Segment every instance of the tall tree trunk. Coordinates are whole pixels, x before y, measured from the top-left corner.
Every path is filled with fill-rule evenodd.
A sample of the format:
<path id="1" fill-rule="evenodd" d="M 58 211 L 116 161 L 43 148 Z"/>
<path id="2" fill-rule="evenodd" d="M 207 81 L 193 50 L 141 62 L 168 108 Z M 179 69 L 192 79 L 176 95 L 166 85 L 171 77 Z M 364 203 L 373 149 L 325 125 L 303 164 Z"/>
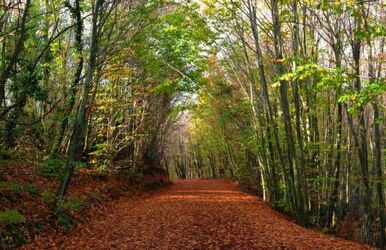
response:
<path id="1" fill-rule="evenodd" d="M 291 170 L 292 168 L 293 174 L 294 190 L 296 205 L 296 215 L 298 221 L 301 225 L 305 225 L 307 221 L 305 209 L 305 198 L 303 184 L 302 186 L 303 181 L 301 169 L 299 169 L 299 165 L 296 152 L 295 143 L 292 131 L 291 115 L 290 110 L 287 94 L 287 86 L 288 82 L 281 80 L 280 83 L 280 97 L 281 105 L 283 113 L 283 119 L 285 131 L 287 141 L 288 159 L 288 163 Z M 281 30 L 280 15 L 278 5 L 278 0 L 271 0 L 271 12 L 273 24 L 274 51 L 275 57 L 275 63 L 276 71 L 278 76 L 282 76 L 285 72 L 284 66 L 282 62 L 283 58 L 283 46 L 281 38 Z"/>
<path id="2" fill-rule="evenodd" d="M 75 161 L 79 160 L 80 156 L 83 151 L 82 144 L 84 140 L 84 135 L 86 117 L 86 109 L 89 102 L 89 95 L 93 79 L 96 66 L 96 61 L 98 49 L 99 32 L 100 28 L 99 25 L 99 21 L 100 11 L 102 10 L 103 0 L 96 0 L 95 5 L 93 8 L 92 23 L 91 39 L 90 44 L 90 52 L 88 60 L 89 63 L 87 67 L 85 79 L 83 83 L 83 91 L 82 98 L 74 124 L 73 132 L 71 138 L 65 166 L 65 172 L 59 187 L 57 194 L 56 211 L 60 210 L 60 203 L 63 197 L 66 193 L 72 176 L 74 171 Z"/>
<path id="3" fill-rule="evenodd" d="M 274 114 L 270 99 L 266 77 L 265 73 L 265 69 L 263 61 L 263 56 L 261 48 L 258 30 L 257 18 L 256 11 L 256 6 L 253 5 L 250 0 L 247 1 L 249 19 L 255 46 L 255 54 L 258 68 L 259 78 L 259 82 L 262 88 L 263 106 L 267 113 L 268 121 L 272 125 L 272 129 L 273 130 L 269 129 L 268 134 L 272 131 L 273 135 L 275 142 L 276 149 L 281 164 L 284 169 L 285 167 L 285 162 L 281 146 L 277 124 L 274 118 Z M 274 188 L 275 196 L 279 197 L 280 191 L 278 185 L 278 178 L 275 176 L 273 176 L 274 180 L 272 181 L 277 184 Z M 288 195 L 289 196 L 291 205 L 293 205 L 292 198 L 293 195 L 290 189 Z M 274 168 L 275 173 L 278 171 Z"/>
<path id="4" fill-rule="evenodd" d="M 294 101 L 295 111 L 295 125 L 297 140 L 299 147 L 299 158 L 298 163 L 299 170 L 298 170 L 300 177 L 299 181 L 299 185 L 302 190 L 302 197 L 303 195 L 302 202 L 305 208 L 307 202 L 306 187 L 305 178 L 303 178 L 305 166 L 304 148 L 304 144 L 301 126 L 301 102 L 299 92 L 299 83 L 301 82 L 295 79 L 293 82 L 292 87 Z M 297 0 L 292 0 L 293 24 L 293 31 L 292 44 L 294 60 L 293 65 L 293 71 L 296 71 L 297 65 L 297 59 L 301 54 L 299 53 L 301 40 L 300 39 L 299 22 Z"/>
<path id="5" fill-rule="evenodd" d="M 372 194 L 371 190 L 369 177 L 368 156 L 367 136 L 367 132 L 365 120 L 365 108 L 363 107 L 358 110 L 358 129 L 359 134 L 354 137 L 358 151 L 360 163 L 361 175 L 364 187 L 363 202 L 363 206 L 364 210 L 362 220 L 362 224 L 361 237 L 364 242 L 368 242 L 369 238 L 370 228 L 372 224 L 373 218 L 371 206 Z M 362 41 L 357 38 L 356 33 L 352 35 L 355 37 L 352 43 L 352 49 L 354 65 L 354 86 L 355 90 L 359 92 L 361 89 L 360 68 L 361 42 Z M 357 31 L 361 30 L 361 24 L 360 17 L 355 17 L 355 30 Z M 354 129 L 353 124 L 351 124 L 351 128 Z"/>
<path id="6" fill-rule="evenodd" d="M 257 146 L 260 150 L 260 154 L 262 159 L 260 161 L 263 166 L 262 174 L 265 175 L 264 179 L 268 185 L 267 186 L 269 193 L 269 198 L 270 202 L 274 202 L 280 199 L 280 195 L 279 180 L 277 168 L 275 158 L 274 149 L 272 141 L 272 132 L 271 127 L 265 124 L 270 120 L 268 113 L 263 111 L 268 107 L 262 107 L 262 113 L 257 110 L 257 106 L 258 94 L 259 94 L 256 90 L 257 83 L 253 73 L 252 64 L 249 58 L 247 48 L 247 44 L 244 35 L 244 30 L 242 30 L 242 34 L 240 36 L 242 42 L 244 55 L 245 55 L 248 70 L 250 77 L 248 98 L 250 102 L 252 117 L 254 128 L 255 139 Z M 255 38 L 258 43 L 258 34 L 255 34 Z M 251 12 L 252 18 L 256 18 L 256 16 Z M 260 76 L 265 74 L 264 72 L 260 72 Z M 265 99 L 264 95 L 263 93 L 261 99 Z M 264 120 L 264 113 L 266 118 L 268 120 Z M 267 128 L 265 134 L 264 132 L 264 128 Z M 268 150 L 265 149 L 268 143 Z M 260 183 L 264 186 L 264 182 Z M 259 45 L 255 46 L 259 48 Z M 265 75 L 263 81 L 265 81 Z M 251 11 L 253 11 L 251 6 Z M 262 131 L 259 133 L 260 129 Z M 269 159 L 267 156 L 268 153 Z M 269 97 L 268 102 L 269 104 Z"/>
<path id="7" fill-rule="evenodd" d="M 83 59 L 83 43 L 82 39 L 83 27 L 83 21 L 81 15 L 81 11 L 80 0 L 76 0 L 74 3 L 74 6 L 71 6 L 69 2 L 65 2 L 66 6 L 70 11 L 76 24 L 75 35 L 75 48 L 77 56 L 78 61 L 74 75 L 74 78 L 70 87 L 70 94 L 68 102 L 65 109 L 65 116 L 62 121 L 56 139 L 52 148 L 50 157 L 52 158 L 57 156 L 61 145 L 63 141 L 66 130 L 68 126 L 69 121 L 69 117 L 74 108 L 76 98 L 77 88 L 81 80 L 81 75 L 82 73 L 84 60 Z"/>
<path id="8" fill-rule="evenodd" d="M 338 199 L 338 195 L 340 178 L 341 166 L 341 146 L 342 142 L 343 116 L 343 109 L 342 104 L 338 102 L 337 107 L 337 121 L 336 142 L 336 146 L 335 151 L 336 149 L 335 164 L 335 170 L 333 186 L 332 192 L 329 201 L 327 213 L 326 226 L 328 227 L 332 225 L 333 221 L 332 221 L 334 211 L 336 214 L 336 210 Z M 342 49 L 340 40 L 338 40 L 334 47 L 335 60 L 336 68 L 341 68 L 341 59 Z M 337 101 L 341 92 L 341 87 L 339 86 L 337 90 Z"/>
<path id="9" fill-rule="evenodd" d="M 373 105 L 374 113 L 373 125 L 374 127 L 374 139 L 375 165 L 374 169 L 376 174 L 376 186 L 378 202 L 378 214 L 380 222 L 380 240 L 379 245 L 380 249 L 385 249 L 385 228 L 386 224 L 385 219 L 385 203 L 383 185 L 384 181 L 382 163 L 382 146 L 381 141 L 382 135 L 379 122 L 379 110 L 378 106 L 375 102 Z"/>

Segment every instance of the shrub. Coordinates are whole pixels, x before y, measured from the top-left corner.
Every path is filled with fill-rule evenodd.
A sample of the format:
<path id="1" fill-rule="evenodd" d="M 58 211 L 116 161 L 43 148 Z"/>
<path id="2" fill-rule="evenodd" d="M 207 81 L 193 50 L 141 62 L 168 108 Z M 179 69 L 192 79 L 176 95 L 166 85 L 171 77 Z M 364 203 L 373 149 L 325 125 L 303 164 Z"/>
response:
<path id="1" fill-rule="evenodd" d="M 45 177 L 62 177 L 64 173 L 66 162 L 65 160 L 56 158 L 50 158 L 46 160 L 39 164 L 37 171 L 38 175 Z M 87 168 L 87 163 L 79 161 L 75 161 L 71 163 L 74 164 L 76 169 L 82 169 Z"/>
<path id="2" fill-rule="evenodd" d="M 288 208 L 288 201 L 285 199 L 281 199 L 273 202 L 274 207 L 280 210 L 284 210 L 287 206 Z"/>
<path id="3" fill-rule="evenodd" d="M 45 177 L 61 177 L 63 173 L 65 165 L 65 161 L 60 159 L 54 158 L 52 159 L 48 159 L 42 162 L 38 167 L 37 171 L 38 175 Z"/>

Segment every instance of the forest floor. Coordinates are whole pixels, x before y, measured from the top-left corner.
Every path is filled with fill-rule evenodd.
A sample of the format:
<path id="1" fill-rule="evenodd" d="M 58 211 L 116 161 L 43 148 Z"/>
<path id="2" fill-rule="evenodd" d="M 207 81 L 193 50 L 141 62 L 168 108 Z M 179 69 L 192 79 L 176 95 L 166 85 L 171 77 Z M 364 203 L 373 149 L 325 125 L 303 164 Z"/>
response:
<path id="1" fill-rule="evenodd" d="M 54 215 L 53 210 L 55 195 L 59 182 L 59 177 L 43 177 L 38 174 L 38 167 L 28 161 L 13 162 L 12 164 L 2 164 L 0 158 L 0 249 L 13 249 L 38 238 L 44 238 L 48 240 L 56 238 L 60 239 L 77 227 L 95 219 L 95 217 L 109 213 L 112 204 L 130 200 L 133 203 L 135 199 L 142 200 L 159 192 L 158 187 L 169 186 L 170 182 L 164 176 L 153 176 L 145 177 L 129 182 L 127 176 L 101 175 L 92 170 L 80 169 L 76 170 L 66 197 L 63 201 L 60 215 Z M 56 244 L 54 239 L 51 244 Z M 42 249 L 38 247 L 34 249 Z"/>
<path id="2" fill-rule="evenodd" d="M 53 235 L 37 237 L 34 241 L 21 249 L 239 249 L 370 249 L 370 247 L 303 228 L 271 208 L 268 204 L 257 197 L 243 192 L 231 181 L 219 180 L 186 180 L 176 182 L 171 188 L 162 190 L 143 197 L 135 197 L 118 200 L 96 216 L 67 235 Z"/>

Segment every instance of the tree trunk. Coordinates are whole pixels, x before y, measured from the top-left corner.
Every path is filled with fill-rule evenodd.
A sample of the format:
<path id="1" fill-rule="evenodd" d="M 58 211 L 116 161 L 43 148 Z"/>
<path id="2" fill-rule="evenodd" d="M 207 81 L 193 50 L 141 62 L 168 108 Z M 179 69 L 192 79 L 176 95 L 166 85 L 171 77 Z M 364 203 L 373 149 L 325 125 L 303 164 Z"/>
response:
<path id="1" fill-rule="evenodd" d="M 374 127 L 374 139 L 375 167 L 374 167 L 376 175 L 376 186 L 378 201 L 378 214 L 380 221 L 380 240 L 379 245 L 380 249 L 384 249 L 385 247 L 385 207 L 385 203 L 383 186 L 384 180 L 383 176 L 382 159 L 382 147 L 381 140 L 382 136 L 379 123 L 379 110 L 378 105 L 374 103 L 373 105 L 374 113 L 373 125 Z"/>
<path id="2" fill-rule="evenodd" d="M 62 121 L 60 128 L 53 146 L 51 152 L 50 157 L 52 158 L 56 157 L 58 153 L 64 137 L 69 121 L 69 117 L 74 108 L 76 97 L 77 87 L 81 81 L 81 75 L 82 73 L 84 60 L 83 59 L 83 43 L 82 38 L 83 26 L 83 22 L 81 14 L 80 0 L 76 0 L 73 7 L 67 1 L 67 7 L 70 11 L 73 17 L 76 24 L 75 37 L 75 48 L 77 55 L 78 61 L 73 81 L 70 87 L 70 94 L 66 109 L 65 116 Z"/>
<path id="3" fill-rule="evenodd" d="M 98 30 L 100 30 L 99 24 L 98 20 L 103 3 L 104 0 L 97 0 L 93 9 L 92 22 L 91 42 L 90 47 L 89 63 L 87 69 L 85 79 L 83 83 L 83 93 L 81 102 L 78 111 L 74 124 L 73 132 L 71 138 L 65 166 L 65 172 L 58 190 L 57 194 L 56 211 L 60 210 L 60 203 L 62 199 L 66 193 L 74 170 L 75 165 L 75 161 L 79 160 L 80 154 L 83 150 L 82 149 L 82 143 L 84 140 L 84 135 L 86 115 L 86 109 L 88 104 L 89 96 L 90 91 L 94 73 L 96 66 L 96 62 L 98 47 L 99 34 Z"/>
<path id="4" fill-rule="evenodd" d="M 335 166 L 335 170 L 333 188 L 329 201 L 327 213 L 326 227 L 332 226 L 333 222 L 332 220 L 334 211 L 336 214 L 336 208 L 338 200 L 338 195 L 340 178 L 341 164 L 341 153 L 342 135 L 343 123 L 342 125 L 343 119 L 343 109 L 342 104 L 338 102 L 337 107 L 337 120 L 336 143 L 336 149 Z M 334 51 L 336 63 L 336 68 L 341 68 L 341 59 L 342 48 L 339 39 L 334 48 Z M 341 87 L 338 87 L 337 92 L 337 101 L 341 92 Z"/>
<path id="5" fill-rule="evenodd" d="M 295 143 L 292 131 L 292 127 L 290 109 L 287 94 L 287 82 L 282 80 L 280 83 L 280 98 L 283 114 L 283 119 L 285 131 L 287 142 L 288 158 L 288 162 L 289 166 L 293 173 L 294 190 L 296 211 L 297 219 L 299 224 L 303 225 L 307 224 L 307 221 L 304 202 L 305 198 L 303 191 L 303 180 L 296 153 Z M 273 22 L 274 49 L 275 59 L 275 65 L 277 74 L 280 78 L 285 72 L 284 67 L 282 62 L 283 56 L 283 45 L 281 39 L 281 34 L 280 17 L 277 0 L 271 0 L 271 11 Z"/>

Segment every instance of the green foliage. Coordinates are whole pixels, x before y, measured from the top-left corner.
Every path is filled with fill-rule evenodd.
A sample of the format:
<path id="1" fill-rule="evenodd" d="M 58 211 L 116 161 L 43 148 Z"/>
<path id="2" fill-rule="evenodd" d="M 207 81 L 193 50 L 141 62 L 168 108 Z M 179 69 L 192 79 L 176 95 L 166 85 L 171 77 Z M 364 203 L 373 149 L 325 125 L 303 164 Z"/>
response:
<path id="1" fill-rule="evenodd" d="M 106 143 L 99 143 L 95 145 L 95 150 L 90 153 L 89 155 L 93 157 L 91 162 L 92 164 L 96 165 L 96 171 L 100 173 L 105 173 L 111 166 L 107 162 L 111 159 L 114 154 L 114 150 L 113 145 Z"/>
<path id="2" fill-rule="evenodd" d="M 169 79 L 166 79 L 166 80 L 159 84 L 154 87 L 151 91 L 157 95 L 163 96 L 162 95 L 172 96 L 176 91 L 177 86 L 176 85 L 174 82 Z"/>
<path id="3" fill-rule="evenodd" d="M 315 78 L 317 83 L 313 91 L 317 92 L 322 90 L 327 87 L 331 87 L 335 89 L 338 89 L 342 87 L 342 84 L 349 81 L 349 76 L 346 74 L 345 69 L 341 68 L 331 69 L 323 67 L 315 63 L 310 63 L 304 65 L 298 66 L 294 72 L 287 73 L 279 77 L 277 82 L 272 84 L 273 87 L 277 87 L 280 85 L 280 81 L 289 81 L 291 82 L 297 80 L 304 80 L 311 77 Z"/>
<path id="4" fill-rule="evenodd" d="M 71 196 L 66 199 L 67 200 L 62 201 L 60 207 L 66 210 L 73 211 L 80 211 L 82 210 L 84 205 L 83 204 L 83 200 L 78 196 Z"/>
<path id="5" fill-rule="evenodd" d="M 55 156 L 60 157 L 57 152 L 65 152 L 73 134 L 79 151 L 92 152 L 86 157 L 99 173 L 116 170 L 136 172 L 130 176 L 135 179 L 144 159 L 158 160 L 154 152 L 163 152 L 158 155 L 162 163 L 169 164 L 163 154 L 174 153 L 168 147 L 170 131 L 179 126 L 177 119 L 186 114 L 183 123 L 189 122 L 189 142 L 182 146 L 197 147 L 194 151 L 180 150 L 184 156 L 173 156 L 172 161 L 178 176 L 184 178 L 195 171 L 203 175 L 229 177 L 261 187 L 279 209 L 293 209 L 304 201 L 304 208 L 323 213 L 313 207 L 327 205 L 335 183 L 339 183 L 339 201 L 335 201 L 335 214 L 344 209 L 340 204 L 348 202 L 353 195 L 351 187 L 364 188 L 357 183 L 362 171 L 372 187 L 383 179 L 375 179 L 375 138 L 363 139 L 372 136 L 374 124 L 383 125 L 385 112 L 383 96 L 386 91 L 386 79 L 371 79 L 384 77 L 382 62 L 384 58 L 383 41 L 386 31 L 384 23 L 380 22 L 385 4 L 374 1 L 359 2 L 354 0 L 336 1 L 323 0 L 289 1 L 267 1 L 265 5 L 255 1 L 221 1 L 213 0 L 193 1 L 161 0 L 104 2 L 100 11 L 93 12 L 94 1 L 55 0 L 51 2 L 34 0 L 28 12 L 25 33 L 22 37 L 22 15 L 25 4 L 17 0 L 14 9 L 3 8 L 2 42 L 1 83 L 6 91 L 0 96 L 1 112 L 9 107 L 10 111 L 1 118 L 0 137 L 16 141 L 7 145 L 11 148 L 17 143 L 32 148 L 23 138 L 33 139 L 31 144 L 44 153 L 53 145 Z M 81 197 L 70 197 L 59 204 L 64 213 L 58 216 L 58 223 L 68 232 L 73 226 L 74 222 L 69 213 L 84 208 Z M 0 182 L 0 192 L 15 200 L 25 193 L 38 196 L 39 191 L 31 185 L 23 183 Z M 58 158 L 50 158 L 39 164 L 37 171 L 40 176 L 62 178 L 66 161 Z M 78 112 L 82 98 L 81 90 L 88 90 L 80 86 L 87 78 L 91 75 L 92 91 L 85 112 Z M 18 158 L 12 149 L 0 150 L 0 166 Z M 95 16 L 97 21 L 97 46 L 91 50 L 90 25 Z M 358 129 L 358 117 L 345 113 L 360 111 L 367 106 L 365 127 Z M 55 202 L 55 193 L 45 189 L 41 197 L 48 205 Z M 358 162 L 357 148 L 368 155 L 368 172 L 362 160 Z M 371 103 L 378 104 L 380 118 L 372 119 Z M 95 68 L 91 69 L 92 63 L 82 61 L 92 57 L 92 52 L 96 52 Z M 71 162 L 69 167 L 87 168 L 85 163 Z M 74 124 L 76 114 L 82 114 L 83 124 Z M 278 5 L 278 20 L 274 20 L 275 7 L 271 4 Z M 357 68 L 353 59 L 356 52 L 360 62 Z M 4 71 L 15 55 L 8 75 Z M 158 186 L 159 182 L 149 182 L 147 188 Z M 90 28 L 84 32 L 83 18 Z M 348 125 L 347 118 L 352 118 L 353 129 Z M 357 145 L 355 136 L 359 136 L 362 145 Z M 346 192 L 341 192 L 344 183 L 348 187 Z M 125 167 L 116 166 L 121 159 Z M 372 194 L 368 197 L 372 202 L 376 196 Z M 263 77 L 269 88 L 265 91 Z M 271 10 L 273 15 L 263 16 Z M 79 128 L 82 133 L 72 133 Z M 275 66 L 284 66 L 279 71 Z"/>
<path id="6" fill-rule="evenodd" d="M 0 211 L 0 224 L 10 225 L 14 225 L 20 223 L 25 223 L 26 221 L 26 220 L 25 216 L 24 216 L 15 210 L 9 209 L 4 210 L 6 211 Z"/>
<path id="7" fill-rule="evenodd" d="M 37 171 L 38 175 L 45 177 L 60 177 L 63 175 L 65 168 L 66 161 L 61 159 L 55 158 L 49 158 L 38 165 Z M 71 163 L 75 165 L 75 168 L 79 169 L 88 167 L 86 166 L 88 165 L 84 162 L 77 161 Z"/>
<path id="8" fill-rule="evenodd" d="M 71 212 L 75 211 L 77 212 L 81 211 L 84 207 L 83 200 L 81 197 L 77 196 L 71 196 L 61 201 L 59 205 L 59 211 L 57 215 L 57 222 L 58 226 L 62 228 L 65 233 L 72 231 L 76 223 L 75 219 L 71 216 Z M 47 203 L 51 203 L 55 202 L 56 196 L 55 194 L 49 191 L 46 191 L 44 196 Z"/>
<path id="9" fill-rule="evenodd" d="M 70 214 L 71 211 L 75 211 L 78 212 L 82 210 L 84 206 L 83 204 L 83 200 L 78 196 L 71 196 L 66 199 L 61 201 L 59 205 L 59 212 L 57 215 L 57 222 L 58 226 L 62 228 L 65 233 L 72 231 L 76 223 L 74 219 Z M 46 192 L 46 201 L 49 202 L 54 202 L 55 200 L 55 194 L 54 194 L 50 192 Z"/>
<path id="10" fill-rule="evenodd" d="M 146 65 L 146 72 L 152 79 L 157 79 L 158 83 L 154 86 L 152 91 L 158 94 L 164 94 L 171 96 L 178 92 L 195 92 L 199 87 L 197 83 L 201 76 L 201 72 L 205 69 L 206 63 L 207 45 L 211 43 L 213 39 L 213 34 L 207 25 L 204 17 L 200 16 L 197 11 L 198 6 L 194 4 L 184 4 L 168 3 L 173 5 L 173 11 L 163 13 L 157 18 L 157 22 L 151 23 L 135 40 L 135 50 L 137 58 Z"/>
<path id="11" fill-rule="evenodd" d="M 288 200 L 284 199 L 279 199 L 281 200 L 274 201 L 273 204 L 274 207 L 279 209 L 282 210 L 288 207 L 289 203 L 288 204 Z"/>
<path id="12" fill-rule="evenodd" d="M 84 169 L 88 168 L 88 166 L 87 162 L 81 161 L 77 161 L 75 162 L 74 162 L 76 170 L 77 169 Z"/>
<path id="13" fill-rule="evenodd" d="M 362 88 L 358 91 L 352 90 L 348 90 L 342 95 L 340 97 L 338 101 L 342 103 L 350 103 L 351 105 L 349 109 L 349 112 L 356 112 L 370 102 L 376 102 L 379 97 L 383 95 L 386 91 L 386 84 L 385 79 L 380 79 L 376 81 L 373 81 L 366 86 Z"/>
<path id="14" fill-rule="evenodd" d="M 65 165 L 65 161 L 60 159 L 54 158 L 49 158 L 41 163 L 38 167 L 37 171 L 38 175 L 45 177 L 61 177 L 63 173 Z"/>
<path id="15" fill-rule="evenodd" d="M 96 171 L 100 174 L 106 173 L 108 169 L 108 166 L 105 164 L 100 164 L 96 167 Z"/>

